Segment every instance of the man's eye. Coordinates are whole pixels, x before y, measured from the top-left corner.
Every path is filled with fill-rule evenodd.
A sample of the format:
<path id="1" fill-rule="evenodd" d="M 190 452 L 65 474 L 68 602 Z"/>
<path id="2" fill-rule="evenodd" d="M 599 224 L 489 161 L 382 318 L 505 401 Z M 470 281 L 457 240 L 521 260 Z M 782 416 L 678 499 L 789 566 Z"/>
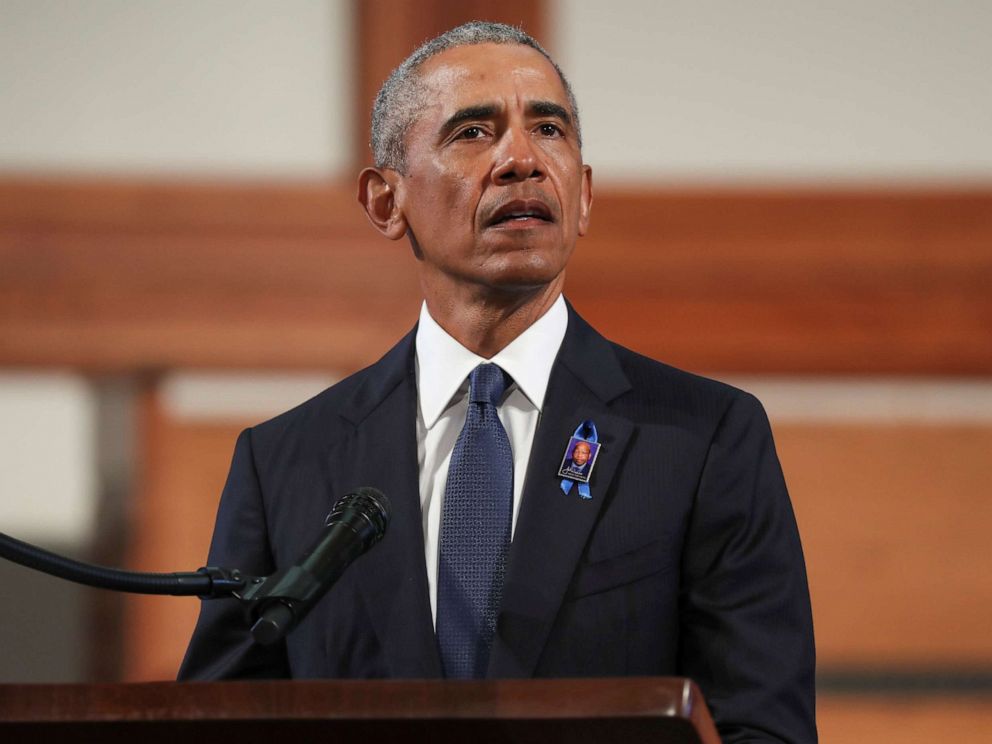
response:
<path id="1" fill-rule="evenodd" d="M 554 124 L 548 123 L 539 125 L 539 131 L 543 136 L 550 137 L 556 137 L 563 136 L 563 133 L 560 127 Z"/>
<path id="2" fill-rule="evenodd" d="M 458 136 L 459 139 L 477 139 L 484 136 L 484 130 L 478 126 L 470 126 L 461 131 Z"/>

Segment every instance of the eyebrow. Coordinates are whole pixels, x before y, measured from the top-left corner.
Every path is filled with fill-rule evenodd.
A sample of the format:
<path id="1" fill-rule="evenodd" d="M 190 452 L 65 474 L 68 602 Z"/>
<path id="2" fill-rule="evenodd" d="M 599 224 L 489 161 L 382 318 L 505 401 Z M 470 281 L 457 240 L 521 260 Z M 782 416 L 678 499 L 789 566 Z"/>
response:
<path id="1" fill-rule="evenodd" d="M 499 109 L 495 104 L 481 104 L 462 108 L 457 111 L 442 124 L 439 132 L 442 137 L 446 135 L 463 122 L 478 119 L 489 119 L 494 117 L 498 113 Z"/>
<path id="2" fill-rule="evenodd" d="M 443 122 L 438 135 L 444 137 L 463 122 L 480 119 L 491 119 L 499 114 L 501 107 L 493 103 L 469 106 L 460 109 Z M 558 119 L 568 126 L 572 126 L 573 120 L 569 112 L 562 106 L 551 101 L 540 100 L 528 103 L 526 111 L 530 116 L 553 117 Z"/>
<path id="3" fill-rule="evenodd" d="M 529 114 L 540 116 L 548 116 L 556 118 L 560 120 L 567 125 L 571 126 L 573 122 L 572 117 L 568 111 L 562 106 L 556 103 L 549 101 L 536 101 L 529 104 L 527 108 Z"/>

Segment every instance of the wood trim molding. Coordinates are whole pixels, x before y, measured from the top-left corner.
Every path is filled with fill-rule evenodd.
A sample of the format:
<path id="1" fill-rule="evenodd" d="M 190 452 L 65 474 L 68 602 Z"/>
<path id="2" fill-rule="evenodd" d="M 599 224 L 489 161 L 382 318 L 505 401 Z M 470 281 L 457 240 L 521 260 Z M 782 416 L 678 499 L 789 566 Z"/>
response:
<path id="1" fill-rule="evenodd" d="M 420 298 L 409 246 L 382 240 L 366 222 L 349 183 L 252 185 L 85 180 L 53 181 L 0 178 L 0 365 L 53 366 L 92 371 L 139 371 L 177 367 L 329 369 L 342 374 L 372 361 L 414 323 Z M 567 293 L 579 311 L 610 337 L 645 354 L 690 369 L 716 372 L 992 375 L 992 188 L 967 190 L 616 190 L 597 193 L 591 234 L 580 242 L 570 265 Z"/>

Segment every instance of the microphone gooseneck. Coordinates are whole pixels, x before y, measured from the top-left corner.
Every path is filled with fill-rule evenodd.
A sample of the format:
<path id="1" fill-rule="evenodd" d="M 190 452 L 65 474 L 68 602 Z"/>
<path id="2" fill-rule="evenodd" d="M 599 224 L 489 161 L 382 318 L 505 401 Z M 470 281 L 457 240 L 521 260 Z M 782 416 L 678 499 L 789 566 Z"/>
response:
<path id="1" fill-rule="evenodd" d="M 264 645 L 280 639 L 300 622 L 354 560 L 366 552 L 384 536 L 390 517 L 390 504 L 384 493 L 365 486 L 339 499 L 328 516 L 320 536 L 296 563 L 268 577 L 247 576 L 236 569 L 208 566 L 193 572 L 167 573 L 144 573 L 92 565 L 59 555 L 0 533 L 0 558 L 74 582 L 111 590 L 150 594 L 195 595 L 205 600 L 234 597 L 247 609 L 254 639 Z"/>
<path id="2" fill-rule="evenodd" d="M 116 568 L 94 565 L 60 555 L 0 533 L 0 558 L 73 582 L 98 588 L 133 593 L 182 596 L 199 596 L 203 600 L 236 595 L 250 580 L 235 570 L 213 567 L 204 567 L 195 572 L 154 573 L 129 571 Z"/>
<path id="3" fill-rule="evenodd" d="M 384 493 L 366 486 L 339 499 L 328 516 L 321 534 L 311 547 L 291 566 L 263 579 L 254 579 L 240 597 L 249 607 L 254 621 L 251 632 L 256 641 L 263 644 L 271 644 L 282 638 L 303 619 L 354 560 L 366 552 L 384 536 L 390 517 L 390 504 Z"/>

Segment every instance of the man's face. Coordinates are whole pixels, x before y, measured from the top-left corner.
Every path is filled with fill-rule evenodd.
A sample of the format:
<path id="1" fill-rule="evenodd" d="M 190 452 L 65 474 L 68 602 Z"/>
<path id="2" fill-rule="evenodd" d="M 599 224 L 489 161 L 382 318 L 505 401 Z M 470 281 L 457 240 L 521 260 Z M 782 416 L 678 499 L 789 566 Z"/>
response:
<path id="1" fill-rule="evenodd" d="M 590 446 L 587 444 L 581 442 L 576 444 L 573 450 L 572 458 L 574 463 L 582 467 L 589 460 L 590 454 Z"/>
<path id="2" fill-rule="evenodd" d="M 428 298 L 445 300 L 461 289 L 518 290 L 564 282 L 564 269 L 578 237 L 587 231 L 591 201 L 591 170 L 582 164 L 575 126 L 565 90 L 552 65 L 538 51 L 522 45 L 479 44 L 450 49 L 426 61 L 421 69 L 424 106 L 406 137 L 406 173 L 396 176 L 396 200 L 419 251 L 422 281 Z"/>

